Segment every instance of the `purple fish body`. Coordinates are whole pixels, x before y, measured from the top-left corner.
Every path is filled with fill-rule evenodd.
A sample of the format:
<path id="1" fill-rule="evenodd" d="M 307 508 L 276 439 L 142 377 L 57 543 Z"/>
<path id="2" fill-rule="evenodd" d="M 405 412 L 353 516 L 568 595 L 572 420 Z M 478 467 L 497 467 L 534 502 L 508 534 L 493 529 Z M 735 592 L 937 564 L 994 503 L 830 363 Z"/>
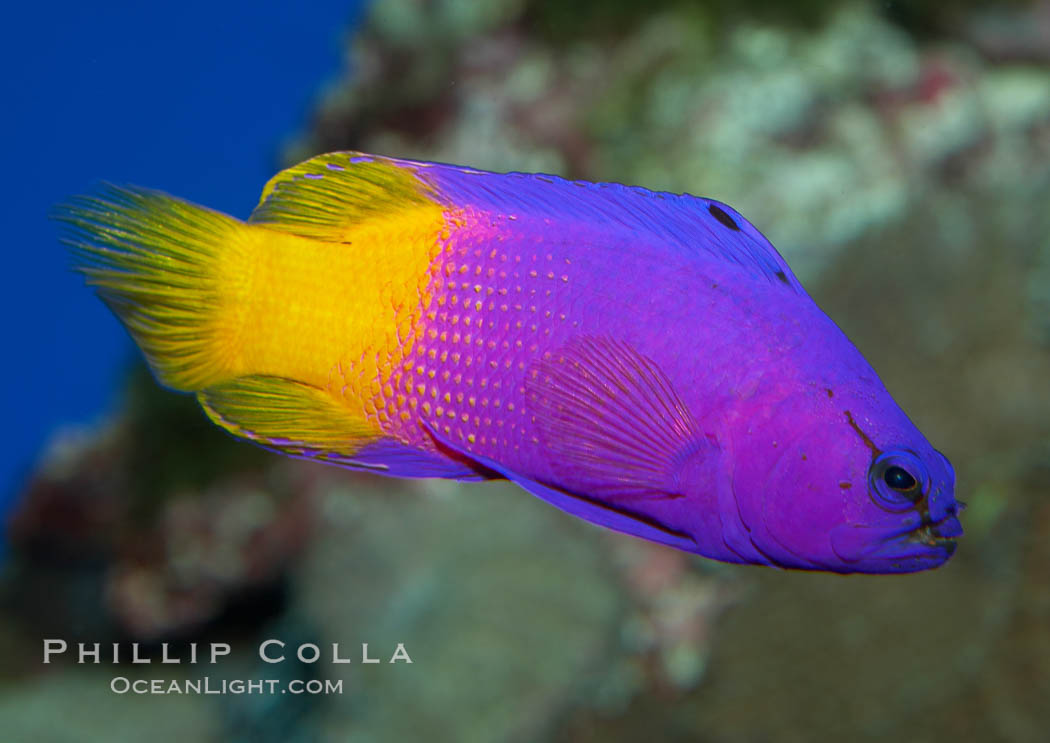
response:
<path id="1" fill-rule="evenodd" d="M 569 182 L 549 176 L 476 174 L 435 166 L 417 171 L 454 205 L 469 205 L 478 222 L 455 232 L 445 245 L 448 307 L 460 296 L 466 311 L 437 313 L 435 348 L 460 351 L 448 389 L 451 403 L 427 429 L 451 451 L 484 464 L 570 512 L 598 523 L 725 561 L 850 572 L 908 572 L 940 564 L 952 554 L 959 528 L 952 470 L 894 402 L 867 361 L 807 295 L 782 258 L 754 227 L 728 206 L 709 200 L 607 184 Z M 914 452 L 923 499 L 915 504 L 868 477 L 874 462 L 898 450 Z M 502 411 L 476 425 L 468 400 L 493 387 Z M 464 343 L 471 314 L 479 335 L 497 343 Z M 885 503 L 871 488 L 891 492 Z"/>
<path id="2" fill-rule="evenodd" d="M 312 188 L 325 179 L 352 178 L 356 168 L 381 167 L 412 176 L 426 199 L 443 207 L 446 218 L 415 309 L 419 317 L 396 362 L 379 366 L 379 395 L 365 406 L 382 434 L 345 455 L 324 453 L 329 461 L 399 476 L 436 476 L 466 479 L 505 477 L 569 513 L 610 528 L 722 561 L 839 572 L 897 573 L 936 567 L 950 558 L 961 535 L 952 469 L 899 408 L 864 357 L 810 298 L 774 247 L 734 209 L 709 199 L 529 174 L 498 174 L 427 163 L 334 153 L 299 166 Z M 273 210 L 266 197 L 249 222 L 267 222 Z M 219 404 L 201 392 L 205 408 Z"/>

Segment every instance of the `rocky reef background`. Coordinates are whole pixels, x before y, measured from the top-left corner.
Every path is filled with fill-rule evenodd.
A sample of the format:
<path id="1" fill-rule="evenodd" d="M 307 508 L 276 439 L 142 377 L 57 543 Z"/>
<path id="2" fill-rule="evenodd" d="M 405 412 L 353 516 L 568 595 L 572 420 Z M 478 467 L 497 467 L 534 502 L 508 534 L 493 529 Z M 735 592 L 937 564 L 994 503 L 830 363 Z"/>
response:
<path id="1" fill-rule="evenodd" d="M 312 123 L 287 149 L 285 165 L 324 150 L 353 149 L 503 170 L 536 170 L 716 197 L 738 207 L 776 244 L 815 298 L 864 352 L 906 411 L 955 464 L 967 535 L 947 567 L 916 576 L 842 577 L 720 565 L 590 527 L 507 485 L 390 481 L 288 460 L 231 440 L 207 422 L 192 399 L 159 390 L 142 368 L 131 373 L 122 410 L 97 428 L 59 431 L 10 523 L 10 551 L 0 584 L 0 738 L 13 741 L 119 740 L 284 741 L 686 741 L 939 740 L 1042 741 L 1050 725 L 1050 314 L 1050 2 L 877 4 L 860 2 L 747 3 L 380 0 L 348 44 L 348 75 L 329 90 Z M 230 641 L 235 653 L 216 666 L 40 664 L 43 638 L 141 644 L 156 660 L 161 643 Z M 189 678 L 342 678 L 341 696 L 118 696 L 109 691 L 109 678 Z M 414 664 L 261 664 L 253 649 L 268 637 L 355 650 L 364 642 L 385 658 L 403 641 Z"/>

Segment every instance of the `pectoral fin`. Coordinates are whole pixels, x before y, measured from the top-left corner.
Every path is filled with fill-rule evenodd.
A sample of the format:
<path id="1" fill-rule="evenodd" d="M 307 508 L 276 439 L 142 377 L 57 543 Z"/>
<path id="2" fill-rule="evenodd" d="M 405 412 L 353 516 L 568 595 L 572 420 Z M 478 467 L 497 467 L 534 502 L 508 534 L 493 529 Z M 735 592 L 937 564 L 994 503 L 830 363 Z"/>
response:
<path id="1" fill-rule="evenodd" d="M 656 363 L 626 343 L 608 337 L 576 337 L 548 357 L 533 364 L 524 386 L 542 443 L 550 453 L 551 465 L 570 488 L 600 497 L 603 501 L 659 511 L 651 499 L 681 499 L 675 518 L 685 518 L 700 545 L 683 549 L 734 562 L 765 563 L 770 561 L 755 548 L 738 509 L 720 440 L 710 432 L 703 430 L 669 378 Z M 671 542 L 640 534 L 656 541 Z"/>
<path id="2" fill-rule="evenodd" d="M 570 341 L 550 356 L 531 365 L 524 387 L 543 444 L 550 452 L 552 466 L 578 489 L 612 498 L 679 497 L 684 494 L 678 480 L 684 463 L 695 457 L 717 455 L 717 446 L 701 433 L 695 419 L 664 372 L 655 363 L 624 342 L 605 337 L 581 336 Z"/>

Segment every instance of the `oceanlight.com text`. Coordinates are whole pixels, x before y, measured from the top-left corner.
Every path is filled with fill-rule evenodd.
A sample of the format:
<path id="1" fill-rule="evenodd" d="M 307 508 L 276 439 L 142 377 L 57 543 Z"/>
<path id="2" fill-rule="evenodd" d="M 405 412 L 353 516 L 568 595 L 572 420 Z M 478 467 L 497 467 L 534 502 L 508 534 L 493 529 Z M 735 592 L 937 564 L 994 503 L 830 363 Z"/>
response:
<path id="1" fill-rule="evenodd" d="M 116 676 L 110 681 L 110 690 L 117 694 L 152 695 L 175 694 L 206 694 L 211 695 L 234 694 L 278 694 L 337 695 L 343 693 L 343 680 L 296 679 L 292 680 L 266 679 L 213 679 L 208 676 L 196 679 L 137 679 L 133 680 L 123 676 Z"/>

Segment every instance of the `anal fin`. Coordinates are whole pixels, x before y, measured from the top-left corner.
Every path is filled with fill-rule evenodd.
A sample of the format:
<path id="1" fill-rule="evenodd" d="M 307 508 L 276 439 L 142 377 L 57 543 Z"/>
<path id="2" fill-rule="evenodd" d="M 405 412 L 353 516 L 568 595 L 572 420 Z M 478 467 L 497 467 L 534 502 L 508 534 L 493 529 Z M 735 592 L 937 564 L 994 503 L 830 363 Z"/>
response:
<path id="1" fill-rule="evenodd" d="M 364 446 L 382 435 L 380 430 L 363 416 L 340 402 L 325 390 L 294 380 L 274 376 L 250 375 L 212 386 L 198 392 L 198 399 L 208 416 L 213 422 L 235 435 L 295 456 L 324 454 L 351 457 Z"/>
<path id="2" fill-rule="evenodd" d="M 463 480 L 482 480 L 489 476 L 464 462 L 447 458 L 439 453 L 426 451 L 385 434 L 325 390 L 293 380 L 273 376 L 251 375 L 208 388 L 198 393 L 199 402 L 211 420 L 234 435 L 251 440 L 265 448 L 297 458 L 327 463 L 354 470 L 389 476 L 414 478 L 435 477 Z"/>

